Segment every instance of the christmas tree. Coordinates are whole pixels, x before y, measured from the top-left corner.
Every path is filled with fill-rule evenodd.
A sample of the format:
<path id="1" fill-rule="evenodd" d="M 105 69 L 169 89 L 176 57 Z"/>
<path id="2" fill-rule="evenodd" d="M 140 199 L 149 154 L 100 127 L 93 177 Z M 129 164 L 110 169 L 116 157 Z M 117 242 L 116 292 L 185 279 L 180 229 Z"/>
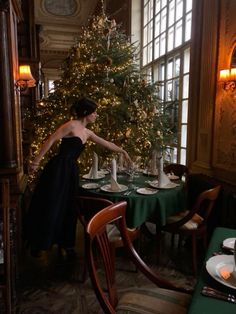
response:
<path id="1" fill-rule="evenodd" d="M 73 100 L 82 96 L 86 96 L 96 101 L 98 105 L 98 118 L 95 124 L 90 126 L 96 134 L 123 147 L 129 153 L 132 158 L 139 157 L 144 165 L 154 149 L 161 151 L 166 145 L 172 135 L 173 126 L 170 122 L 168 111 L 158 97 L 158 84 L 150 82 L 150 79 L 140 72 L 138 60 L 138 46 L 133 44 L 114 19 L 109 19 L 104 12 L 99 16 L 92 17 L 88 27 L 83 27 L 74 45 L 70 50 L 62 66 L 62 72 L 61 79 L 55 82 L 55 89 L 48 97 L 38 104 L 37 115 L 33 118 L 35 127 L 35 140 L 32 145 L 34 155 L 47 136 L 53 132 L 60 125 L 70 118 L 69 108 Z M 110 158 L 112 153 L 89 143 L 80 161 L 83 165 L 82 169 L 86 172 L 91 165 L 92 154 L 94 150 L 104 160 Z"/>

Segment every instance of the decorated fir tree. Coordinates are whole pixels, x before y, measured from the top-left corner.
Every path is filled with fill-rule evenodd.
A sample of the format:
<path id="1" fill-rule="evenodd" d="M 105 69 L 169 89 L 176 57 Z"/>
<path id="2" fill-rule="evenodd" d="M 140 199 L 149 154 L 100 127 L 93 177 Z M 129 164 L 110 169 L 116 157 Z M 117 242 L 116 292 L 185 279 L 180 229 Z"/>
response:
<path id="1" fill-rule="evenodd" d="M 104 13 L 91 19 L 89 27 L 84 27 L 78 35 L 76 43 L 70 50 L 62 66 L 61 80 L 55 82 L 55 90 L 37 106 L 37 115 L 33 118 L 35 127 L 35 140 L 32 145 L 33 153 L 36 153 L 44 139 L 55 130 L 61 124 L 70 118 L 69 109 L 72 101 L 83 96 L 87 96 L 98 102 L 98 118 L 95 124 L 90 126 L 96 134 L 125 148 L 132 158 L 139 156 L 144 164 L 154 149 L 162 151 L 172 134 L 168 113 L 158 98 L 158 84 L 150 82 L 140 71 L 138 61 L 138 45 L 130 43 L 129 39 L 121 29 L 114 19 L 110 20 Z M 92 153 L 94 149 L 102 159 L 111 157 L 111 153 L 89 143 L 80 161 L 83 165 L 82 170 L 87 171 L 91 164 Z"/>

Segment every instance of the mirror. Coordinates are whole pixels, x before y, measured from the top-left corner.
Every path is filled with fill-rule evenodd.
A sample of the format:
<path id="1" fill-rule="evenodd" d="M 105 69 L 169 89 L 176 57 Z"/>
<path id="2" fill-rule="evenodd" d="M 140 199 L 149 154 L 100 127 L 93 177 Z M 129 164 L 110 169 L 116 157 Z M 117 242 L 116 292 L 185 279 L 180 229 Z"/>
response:
<path id="1" fill-rule="evenodd" d="M 236 47 L 235 47 L 232 54 L 231 61 L 231 66 L 229 67 L 233 68 L 236 68 Z"/>

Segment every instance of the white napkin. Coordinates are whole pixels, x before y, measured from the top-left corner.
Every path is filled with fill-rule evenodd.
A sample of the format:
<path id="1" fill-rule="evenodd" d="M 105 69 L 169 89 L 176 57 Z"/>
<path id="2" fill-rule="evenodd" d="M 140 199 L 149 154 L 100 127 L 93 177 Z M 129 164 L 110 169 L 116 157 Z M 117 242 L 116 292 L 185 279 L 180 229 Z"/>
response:
<path id="1" fill-rule="evenodd" d="M 157 152 L 155 149 L 152 153 L 152 155 L 150 167 L 150 171 L 152 175 L 158 175 L 157 162 Z"/>
<path id="2" fill-rule="evenodd" d="M 89 172 L 88 177 L 92 179 L 97 179 L 98 177 L 98 157 L 96 153 L 94 151 L 93 157 L 93 161 L 92 166 Z"/>
<path id="3" fill-rule="evenodd" d="M 165 186 L 171 182 L 167 175 L 164 173 L 163 168 L 163 158 L 162 156 L 159 160 L 159 168 L 158 183 L 158 187 L 160 187 L 160 188 Z"/>
<path id="4" fill-rule="evenodd" d="M 114 159 L 112 159 L 111 168 L 111 190 L 113 191 L 117 191 L 121 190 L 121 188 L 119 184 L 117 182 L 117 173 L 116 160 Z"/>

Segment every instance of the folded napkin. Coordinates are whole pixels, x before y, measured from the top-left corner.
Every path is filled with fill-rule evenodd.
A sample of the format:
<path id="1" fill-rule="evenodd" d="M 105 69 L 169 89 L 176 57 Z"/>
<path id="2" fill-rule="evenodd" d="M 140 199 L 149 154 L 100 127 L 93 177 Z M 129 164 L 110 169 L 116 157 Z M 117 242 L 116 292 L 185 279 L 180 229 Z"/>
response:
<path id="1" fill-rule="evenodd" d="M 162 156 L 159 160 L 159 166 L 158 173 L 159 171 L 158 180 L 158 187 L 160 187 L 160 188 L 165 186 L 171 182 L 168 176 L 164 173 L 163 168 L 163 158 Z"/>
<path id="2" fill-rule="evenodd" d="M 117 191 L 121 190 L 121 188 L 117 181 L 117 171 L 116 160 L 114 159 L 112 159 L 111 168 L 111 190 L 113 191 Z"/>
<path id="3" fill-rule="evenodd" d="M 152 175 L 158 175 L 157 161 L 158 159 L 157 151 L 155 149 L 152 153 L 152 156 L 150 164 L 150 171 Z"/>
<path id="4" fill-rule="evenodd" d="M 94 151 L 93 157 L 93 161 L 92 166 L 89 172 L 88 177 L 92 179 L 97 179 L 98 177 L 98 157 L 96 153 Z"/>

